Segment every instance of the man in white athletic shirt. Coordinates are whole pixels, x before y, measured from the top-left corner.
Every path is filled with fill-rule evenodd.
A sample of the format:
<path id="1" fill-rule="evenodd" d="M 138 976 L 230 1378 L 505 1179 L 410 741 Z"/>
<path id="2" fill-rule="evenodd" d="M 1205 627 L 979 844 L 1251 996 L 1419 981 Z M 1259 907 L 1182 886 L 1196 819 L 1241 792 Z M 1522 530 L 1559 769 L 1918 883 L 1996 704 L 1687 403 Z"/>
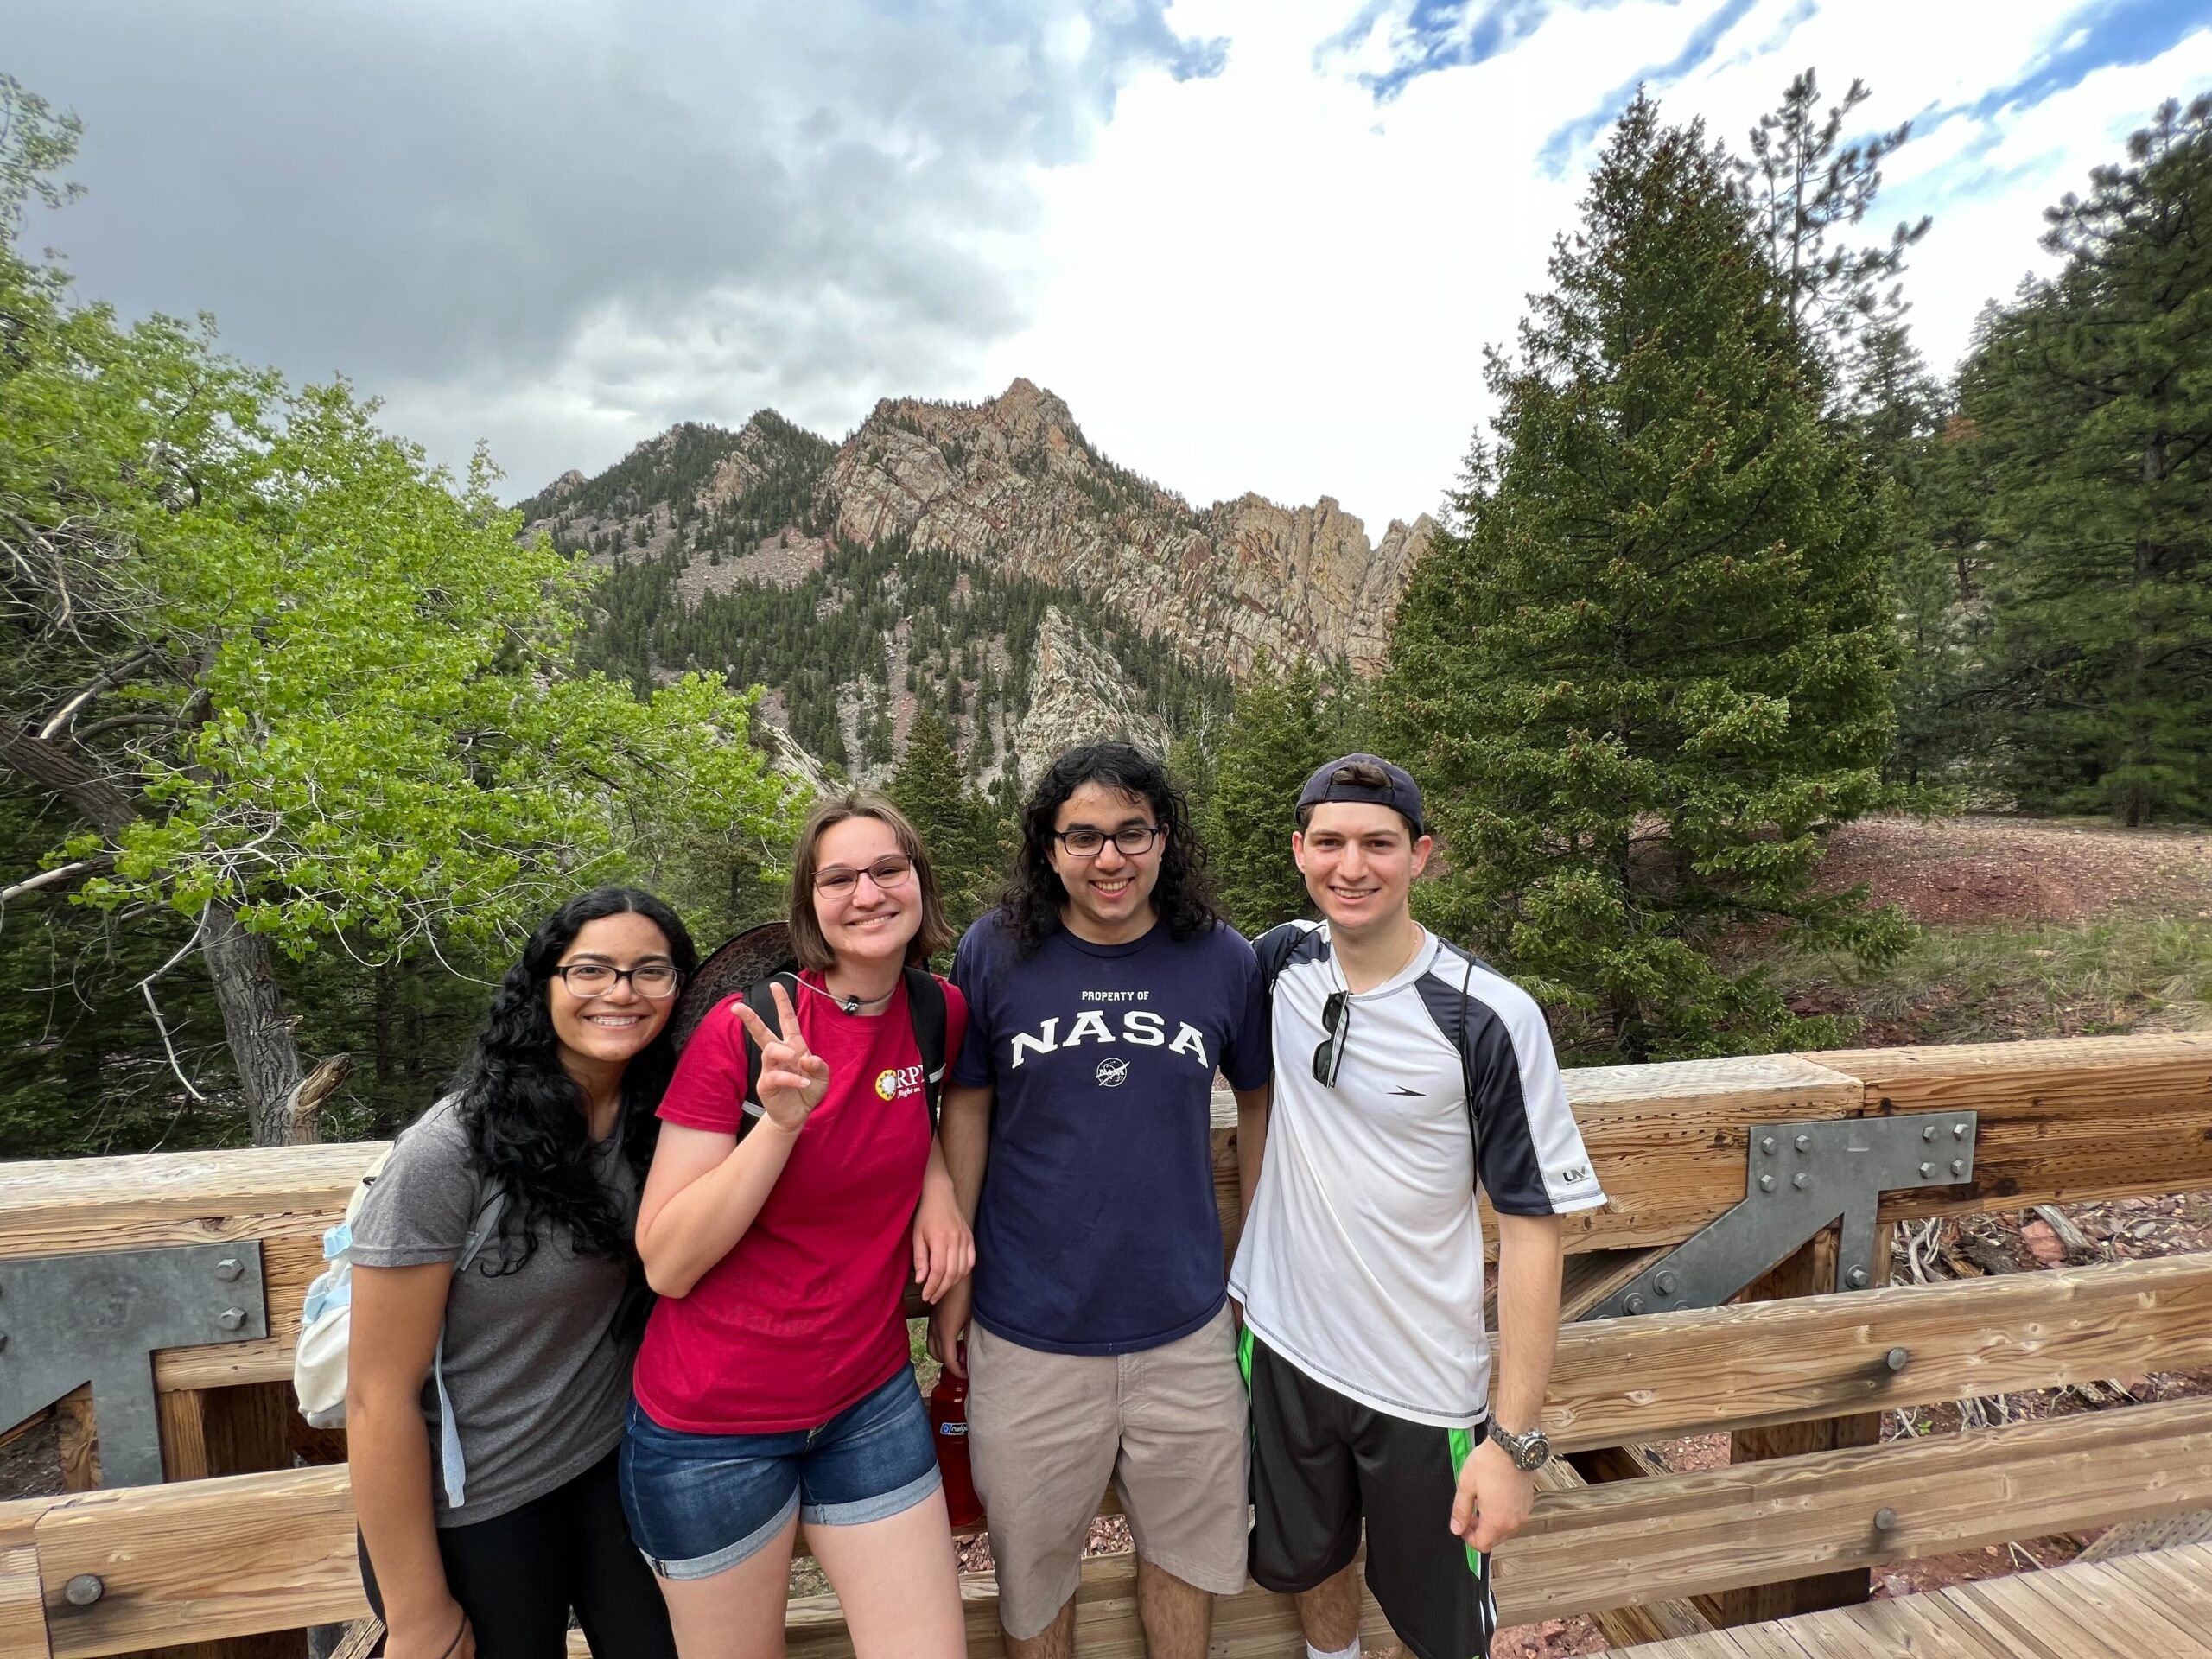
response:
<path id="1" fill-rule="evenodd" d="M 1489 1552 L 1527 1522 L 1535 1470 L 1549 1454 L 1537 1423 L 1556 1342 L 1562 1255 L 1560 1215 L 1605 1202 L 1567 1103 L 1542 1011 L 1520 988 L 1413 921 L 1408 894 L 1432 851 L 1418 785 L 1397 766 L 1359 753 L 1320 767 L 1300 792 L 1293 852 L 1325 923 L 1287 923 L 1256 942 L 1271 1011 L 1274 1090 L 1255 1195 L 1229 1281 L 1244 1318 L 1240 1352 L 1251 1392 L 1254 1434 L 1252 1578 L 1295 1598 L 1311 1659 L 1357 1659 L 1359 1591 L 1351 1567 L 1365 1526 L 1368 1583 L 1400 1641 L 1419 1659 L 1473 1659 L 1486 1653 L 1497 1618 L 1489 1581 Z M 1478 1181 L 1499 1219 L 1499 1338 L 1495 1366 L 1484 1325 L 1484 1253 L 1475 1197 Z"/>

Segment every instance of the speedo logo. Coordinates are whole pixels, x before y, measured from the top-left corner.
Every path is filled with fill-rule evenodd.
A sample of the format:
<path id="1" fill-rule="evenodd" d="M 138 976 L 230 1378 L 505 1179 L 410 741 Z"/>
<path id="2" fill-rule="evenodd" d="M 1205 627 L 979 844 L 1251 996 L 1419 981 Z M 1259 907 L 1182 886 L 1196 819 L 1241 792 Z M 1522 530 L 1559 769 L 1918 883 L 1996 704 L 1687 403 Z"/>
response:
<path id="1" fill-rule="evenodd" d="M 875 1091 L 881 1099 L 887 1102 L 898 1097 L 918 1092 L 921 1090 L 924 1068 L 919 1065 L 908 1067 L 886 1069 L 878 1075 L 874 1082 Z"/>

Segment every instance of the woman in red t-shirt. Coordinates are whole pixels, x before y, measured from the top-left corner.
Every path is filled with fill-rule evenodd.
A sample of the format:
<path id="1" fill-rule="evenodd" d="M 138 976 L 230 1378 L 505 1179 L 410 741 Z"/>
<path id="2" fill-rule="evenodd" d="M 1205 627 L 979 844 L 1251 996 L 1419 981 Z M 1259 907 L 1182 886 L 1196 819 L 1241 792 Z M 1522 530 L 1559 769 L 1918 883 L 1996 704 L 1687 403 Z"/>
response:
<path id="1" fill-rule="evenodd" d="M 796 998 L 778 984 L 774 1028 L 734 998 L 712 1010 L 689 1040 L 659 1109 L 663 1129 L 640 1205 L 636 1240 L 658 1302 L 637 1363 L 620 1481 L 633 1537 L 657 1572 L 683 1659 L 737 1659 L 781 1654 L 788 1569 L 798 1523 L 839 1597 L 857 1654 L 958 1659 L 965 1642 L 950 1530 L 900 1307 L 908 1271 L 933 1300 L 969 1272 L 975 1251 L 929 1118 L 902 969 L 949 941 L 925 853 L 910 823 L 881 797 L 849 793 L 816 809 L 795 849 L 789 927 L 801 967 Z M 967 1016 L 960 993 L 945 984 L 947 1065 L 957 1053 Z M 747 1029 L 758 1046 L 760 1075 L 747 1103 Z"/>

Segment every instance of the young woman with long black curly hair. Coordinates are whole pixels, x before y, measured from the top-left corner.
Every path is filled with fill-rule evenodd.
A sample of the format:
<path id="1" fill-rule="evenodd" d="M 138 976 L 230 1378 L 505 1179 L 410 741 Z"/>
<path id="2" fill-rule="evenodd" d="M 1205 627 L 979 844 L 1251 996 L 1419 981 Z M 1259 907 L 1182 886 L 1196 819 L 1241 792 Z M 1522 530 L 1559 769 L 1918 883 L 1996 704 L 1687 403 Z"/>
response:
<path id="1" fill-rule="evenodd" d="M 574 898 L 539 925 L 497 990 L 472 1057 L 449 1093 L 404 1131 L 356 1218 L 347 1399 L 349 1453 L 365 1586 L 389 1627 L 386 1659 L 558 1659 L 572 1609 L 601 1659 L 675 1659 L 664 1602 L 627 1532 L 616 1483 L 632 1357 L 625 1297 L 636 1287 L 633 1219 L 657 1138 L 656 1109 L 674 1068 L 666 1023 L 697 953 L 680 919 L 650 893 L 607 887 Z"/>

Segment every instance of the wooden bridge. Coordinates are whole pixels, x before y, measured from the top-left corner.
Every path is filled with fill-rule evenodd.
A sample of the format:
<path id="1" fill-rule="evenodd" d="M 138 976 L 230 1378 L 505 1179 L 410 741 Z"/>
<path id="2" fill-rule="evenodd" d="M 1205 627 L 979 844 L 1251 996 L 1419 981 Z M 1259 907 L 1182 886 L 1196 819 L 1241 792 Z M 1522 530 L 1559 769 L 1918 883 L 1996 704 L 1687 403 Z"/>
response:
<path id="1" fill-rule="evenodd" d="M 1868 1568 L 1916 1556 L 2212 1509 L 2212 1398 L 2186 1398 L 1881 1443 L 1884 1410 L 2212 1366 L 2212 1253 L 1980 1280 L 1888 1287 L 1888 1225 L 1930 1217 L 2212 1188 L 2212 1036 L 2183 1035 L 1829 1053 L 1570 1071 L 1567 1087 L 1611 1203 L 1572 1219 L 1567 1318 L 1545 1414 L 1560 1459 L 1527 1530 L 1498 1553 L 1498 1592 L 1508 1623 L 1591 1612 L 1616 1644 L 1674 1659 L 1884 1654 L 2074 1656 L 2201 1652 L 2212 1622 L 2212 1562 L 2200 1548 L 2075 1567 L 1936 1596 L 1867 1603 Z M 363 1617 L 342 1444 L 291 1417 L 287 1382 L 303 1287 L 320 1264 L 319 1240 L 375 1148 L 350 1145 L 0 1166 L 0 1274 L 81 1274 L 90 1256 L 129 1264 L 200 1247 L 265 1289 L 266 1334 L 251 1308 L 216 1339 L 157 1349 L 147 1367 L 162 1484 L 100 1487 L 100 1417 L 111 1408 L 74 1387 L 37 1411 L 59 1421 L 69 1491 L 0 1504 L 0 1655 L 54 1659 L 151 1651 L 196 1659 L 273 1659 L 302 1652 L 299 1628 Z M 1853 1159 L 1915 1134 L 1931 1143 L 1922 1183 L 1885 1192 L 1872 1230 L 1828 1225 L 1729 1305 L 1674 1306 L 1672 1263 L 1710 1288 L 1721 1235 L 1776 1236 L 1754 1200 L 1851 1179 Z M 1140 1655 L 1132 1560 L 1109 1554 L 1085 1563 L 1077 1617 L 1086 1659 Z M 1300 1651 L 1287 1600 L 1253 1588 L 1219 1605 L 1213 1652 L 1231 1659 Z M 832 1597 L 791 1602 L 788 1650 L 823 1659 L 851 1653 Z M 1666 1473 L 1651 1442 L 1730 1430 L 1736 1461 L 1724 1470 Z M 971 1654 L 1000 1654 L 995 1592 L 987 1578 L 967 1584 Z M 1224 1220 L 1234 1239 L 1234 1151 L 1227 1128 L 1216 1134 Z M 46 1363 L 29 1339 L 0 1351 L 0 1368 Z M 1630 1297 L 1623 1317 L 1577 1317 Z M 1370 1642 L 1389 1640 L 1370 1605 Z"/>

